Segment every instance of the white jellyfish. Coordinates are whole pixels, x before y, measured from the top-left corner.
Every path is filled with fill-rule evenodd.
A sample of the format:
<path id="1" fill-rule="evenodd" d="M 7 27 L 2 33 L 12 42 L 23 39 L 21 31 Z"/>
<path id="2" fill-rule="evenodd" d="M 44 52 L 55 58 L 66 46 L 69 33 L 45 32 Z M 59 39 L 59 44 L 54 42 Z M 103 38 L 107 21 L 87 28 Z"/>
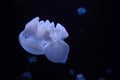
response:
<path id="1" fill-rule="evenodd" d="M 49 60 L 55 63 L 65 63 L 67 59 L 69 51 L 69 45 L 63 40 L 69 36 L 66 30 L 61 24 L 57 23 L 56 27 L 55 28 L 54 22 L 50 23 L 49 20 L 43 21 L 39 21 L 39 17 L 36 17 L 33 19 L 25 25 L 25 29 L 19 34 L 19 41 L 21 45 L 25 50 L 31 54 L 36 55 L 42 55 L 44 54 L 48 59 Z"/>

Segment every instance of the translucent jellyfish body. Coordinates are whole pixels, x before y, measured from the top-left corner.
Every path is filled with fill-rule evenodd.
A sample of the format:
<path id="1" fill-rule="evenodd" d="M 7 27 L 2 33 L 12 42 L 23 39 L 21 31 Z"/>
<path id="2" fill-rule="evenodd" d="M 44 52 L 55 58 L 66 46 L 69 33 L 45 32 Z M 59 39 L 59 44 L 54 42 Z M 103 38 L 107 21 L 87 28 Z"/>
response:
<path id="1" fill-rule="evenodd" d="M 76 80 L 86 80 L 83 74 L 82 73 L 78 73 L 76 76 Z"/>
<path id="2" fill-rule="evenodd" d="M 50 23 L 49 20 L 43 21 L 39 21 L 39 17 L 36 17 L 33 19 L 25 25 L 25 29 L 19 34 L 19 41 L 21 45 L 24 49 L 25 50 L 31 54 L 36 55 L 40 55 L 44 54 L 48 59 L 49 60 L 55 63 L 65 63 L 67 59 L 69 51 L 69 45 L 63 40 L 69 36 L 66 30 L 61 24 L 57 23 L 56 27 L 55 28 L 54 22 Z"/>
<path id="3" fill-rule="evenodd" d="M 77 9 L 78 16 L 79 15 L 85 15 L 87 10 L 83 7 L 81 7 Z"/>

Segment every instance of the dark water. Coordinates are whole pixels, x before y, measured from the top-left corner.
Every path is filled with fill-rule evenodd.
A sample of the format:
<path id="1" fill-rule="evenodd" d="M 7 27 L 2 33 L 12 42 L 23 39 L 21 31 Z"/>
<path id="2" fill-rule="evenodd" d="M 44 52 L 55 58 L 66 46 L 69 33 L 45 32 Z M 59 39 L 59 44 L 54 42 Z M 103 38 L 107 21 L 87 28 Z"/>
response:
<path id="1" fill-rule="evenodd" d="M 1 24 L 3 23 L 1 31 L 2 35 L 0 39 L 4 41 L 0 43 L 3 45 L 3 52 L 1 52 L 1 60 L 3 64 L 2 66 L 3 75 L 5 75 L 6 80 L 14 80 L 18 79 L 23 80 L 25 79 L 20 77 L 26 71 L 30 72 L 32 76 L 32 80 L 76 80 L 76 75 L 81 72 L 84 76 L 86 80 L 100 80 L 99 77 L 105 78 L 105 80 L 112 80 L 112 74 L 111 72 L 110 74 L 106 73 L 107 68 L 112 70 L 112 19 L 112 13 L 108 12 L 112 9 L 108 8 L 112 5 L 110 1 L 100 0 L 13 0 L 11 1 L 4 1 L 5 5 L 2 6 L 1 13 L 3 13 L 1 18 L 2 21 Z M 69 34 L 69 36 L 65 41 L 69 44 L 70 48 L 70 51 L 67 62 L 66 64 L 58 64 L 52 63 L 46 59 L 45 55 L 41 56 L 36 56 L 38 61 L 34 62 L 30 62 L 27 57 L 29 57 L 35 56 L 26 52 L 20 45 L 18 41 L 18 36 L 20 32 L 24 29 L 25 24 L 36 16 L 40 17 L 41 20 L 47 20 L 47 19 L 56 23 L 60 23 L 65 27 Z M 82 6 L 86 9 L 86 14 L 84 15 L 80 15 L 77 13 L 77 9 Z M 70 71 L 72 68 L 74 72 L 71 76 Z"/>

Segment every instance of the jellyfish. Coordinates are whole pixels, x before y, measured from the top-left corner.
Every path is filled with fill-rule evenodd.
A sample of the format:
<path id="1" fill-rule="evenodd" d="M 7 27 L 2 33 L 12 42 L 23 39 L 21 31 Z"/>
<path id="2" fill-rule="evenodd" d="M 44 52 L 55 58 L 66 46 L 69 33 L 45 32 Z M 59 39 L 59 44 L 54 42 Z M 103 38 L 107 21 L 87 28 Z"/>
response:
<path id="1" fill-rule="evenodd" d="M 32 76 L 31 72 L 27 71 L 25 72 L 21 75 L 11 80 L 32 80 Z"/>
<path id="2" fill-rule="evenodd" d="M 77 9 L 78 16 L 79 15 L 85 15 L 87 10 L 83 7 L 81 7 Z"/>
<path id="3" fill-rule="evenodd" d="M 83 74 L 82 73 L 78 73 L 76 76 L 76 80 L 86 80 Z"/>
<path id="4" fill-rule="evenodd" d="M 55 24 L 57 25 L 55 26 L 54 22 L 50 22 L 49 20 L 43 21 L 44 20 L 39 21 L 39 17 L 35 17 L 35 18 L 28 22 L 25 26 L 24 30 L 21 33 L 20 31 L 19 38 L 19 42 L 23 49 L 29 53 L 35 55 L 45 55 L 48 60 L 55 63 L 66 63 L 68 56 L 69 52 L 69 48 L 70 48 L 68 44 L 63 40 L 66 39 L 69 35 L 65 28 L 59 23 Z"/>

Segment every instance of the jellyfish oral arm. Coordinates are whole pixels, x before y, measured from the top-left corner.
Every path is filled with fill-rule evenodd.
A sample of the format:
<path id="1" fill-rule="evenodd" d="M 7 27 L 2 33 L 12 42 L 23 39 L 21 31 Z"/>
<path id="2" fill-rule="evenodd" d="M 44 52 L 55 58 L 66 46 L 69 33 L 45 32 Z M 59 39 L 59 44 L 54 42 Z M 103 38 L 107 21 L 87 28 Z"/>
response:
<path id="1" fill-rule="evenodd" d="M 53 40 L 62 40 L 68 37 L 69 36 L 66 30 L 62 25 L 58 23 L 56 26 L 55 31 L 51 33 L 53 34 L 50 35 Z"/>

